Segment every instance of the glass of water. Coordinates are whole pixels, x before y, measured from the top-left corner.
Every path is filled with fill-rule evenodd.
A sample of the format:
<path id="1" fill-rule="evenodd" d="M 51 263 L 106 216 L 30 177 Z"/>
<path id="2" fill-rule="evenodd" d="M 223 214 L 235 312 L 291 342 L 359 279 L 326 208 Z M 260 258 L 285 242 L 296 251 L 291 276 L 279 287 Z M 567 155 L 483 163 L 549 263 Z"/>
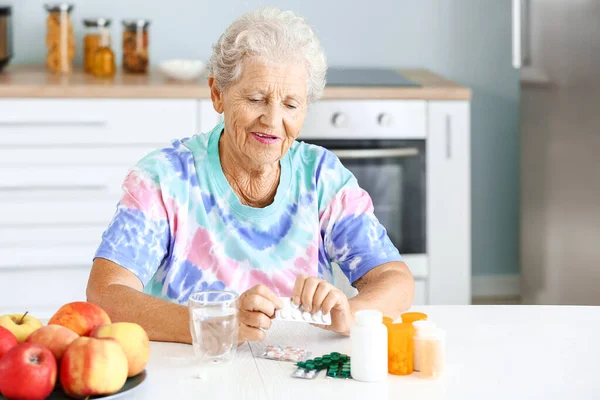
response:
<path id="1" fill-rule="evenodd" d="M 234 357 L 238 346 L 238 310 L 237 303 L 238 297 L 234 292 L 220 291 L 203 291 L 194 293 L 189 297 L 188 304 L 190 319 L 190 327 L 195 355 L 201 364 L 213 364 L 230 362 Z"/>

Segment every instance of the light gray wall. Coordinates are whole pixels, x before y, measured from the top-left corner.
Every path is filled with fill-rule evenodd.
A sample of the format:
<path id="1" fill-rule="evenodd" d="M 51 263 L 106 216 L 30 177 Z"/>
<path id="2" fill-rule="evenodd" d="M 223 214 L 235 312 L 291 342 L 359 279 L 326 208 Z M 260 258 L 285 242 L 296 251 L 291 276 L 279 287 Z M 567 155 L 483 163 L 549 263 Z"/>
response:
<path id="1" fill-rule="evenodd" d="M 120 61 L 120 20 L 124 18 L 148 18 L 152 20 L 150 36 L 152 62 L 178 57 L 208 59 L 211 46 L 226 27 L 236 16 L 262 5 L 273 5 L 294 10 L 308 19 L 317 29 L 332 66 L 425 67 L 473 88 L 472 122 L 473 236 L 473 275 L 492 274 L 509 274 L 518 272 L 518 95 L 518 73 L 510 66 L 510 1 L 502 0 L 372 0 L 356 3 L 327 0 L 286 1 L 236 0 L 207 1 L 189 0 L 154 1 L 146 0 L 86 0 L 77 2 L 73 16 L 79 45 L 83 34 L 81 19 L 92 16 L 105 16 L 113 19 L 114 48 Z M 15 63 L 44 62 L 45 13 L 42 0 L 13 0 L 15 24 Z"/>

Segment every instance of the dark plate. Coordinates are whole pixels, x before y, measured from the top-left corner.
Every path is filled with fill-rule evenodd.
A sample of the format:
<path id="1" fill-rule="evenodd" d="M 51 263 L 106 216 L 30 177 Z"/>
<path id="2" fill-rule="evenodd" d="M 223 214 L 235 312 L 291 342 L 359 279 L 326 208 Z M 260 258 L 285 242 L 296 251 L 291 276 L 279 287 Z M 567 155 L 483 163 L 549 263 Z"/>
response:
<path id="1" fill-rule="evenodd" d="M 144 371 L 134 377 L 128 378 L 122 389 L 118 392 L 111 395 L 101 396 L 91 396 L 90 399 L 101 399 L 105 400 L 112 399 L 117 399 L 130 394 L 144 383 L 147 377 L 147 373 L 145 369 Z M 72 399 L 65 394 L 59 386 L 57 386 L 47 399 L 52 400 L 63 400 Z M 0 396 L 0 399 L 4 400 L 4 396 Z"/>

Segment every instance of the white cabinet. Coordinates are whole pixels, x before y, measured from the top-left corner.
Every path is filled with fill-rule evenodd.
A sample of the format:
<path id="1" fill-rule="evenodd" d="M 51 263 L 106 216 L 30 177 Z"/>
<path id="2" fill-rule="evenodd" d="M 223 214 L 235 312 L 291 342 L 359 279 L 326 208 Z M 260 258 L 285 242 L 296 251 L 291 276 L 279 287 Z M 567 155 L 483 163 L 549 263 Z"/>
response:
<path id="1" fill-rule="evenodd" d="M 428 109 L 429 128 L 427 142 L 427 250 L 429 262 L 428 304 L 471 304 L 471 250 L 470 131 L 470 110 L 469 103 L 465 101 L 430 101 Z"/>
<path id="2" fill-rule="evenodd" d="M 193 99 L 1 99 L 0 104 L 0 314 L 10 311 L 38 310 L 36 316 L 43 317 L 67 301 L 85 300 L 85 288 L 94 253 L 107 226 L 114 213 L 121 194 L 121 185 L 129 168 L 150 152 L 174 139 L 194 135 L 198 130 L 200 101 Z"/>

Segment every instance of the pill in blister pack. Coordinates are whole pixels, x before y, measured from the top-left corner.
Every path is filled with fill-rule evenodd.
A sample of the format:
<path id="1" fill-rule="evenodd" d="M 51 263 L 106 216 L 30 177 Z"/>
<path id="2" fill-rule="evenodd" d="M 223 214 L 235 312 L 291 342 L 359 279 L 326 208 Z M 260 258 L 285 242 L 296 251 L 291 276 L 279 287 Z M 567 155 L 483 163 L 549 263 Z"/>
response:
<path id="1" fill-rule="evenodd" d="M 263 358 L 280 361 L 300 362 L 304 360 L 309 357 L 311 353 L 304 349 L 291 346 L 281 347 L 283 346 L 278 346 L 268 345 L 260 356 Z"/>
<path id="2" fill-rule="evenodd" d="M 275 319 L 278 320 L 302 322 L 307 322 L 322 325 L 331 325 L 331 316 L 329 313 L 324 315 L 320 310 L 314 314 L 304 311 L 301 306 L 295 305 L 290 298 L 281 298 L 281 299 L 284 305 L 282 309 L 276 311 Z"/>
<path id="3" fill-rule="evenodd" d="M 293 372 L 291 376 L 295 378 L 306 379 L 315 379 L 319 373 L 319 371 L 317 370 L 307 370 L 302 368 L 298 368 Z"/>

